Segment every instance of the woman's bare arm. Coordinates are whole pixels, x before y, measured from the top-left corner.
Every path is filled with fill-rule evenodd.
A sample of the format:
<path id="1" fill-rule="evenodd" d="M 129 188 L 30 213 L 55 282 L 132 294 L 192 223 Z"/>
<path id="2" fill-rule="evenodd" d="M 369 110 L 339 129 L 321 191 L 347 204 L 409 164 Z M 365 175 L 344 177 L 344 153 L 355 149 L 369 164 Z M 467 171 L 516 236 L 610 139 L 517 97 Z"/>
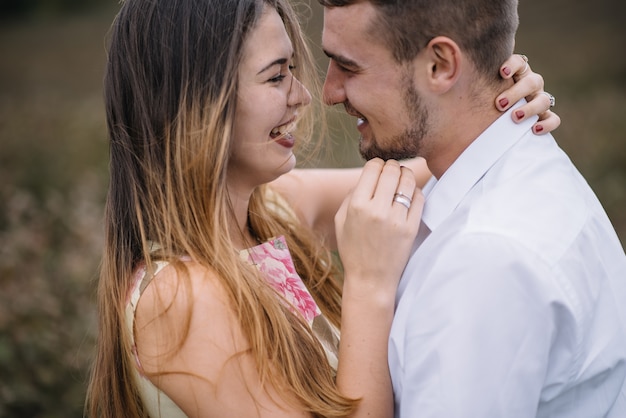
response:
<path id="1" fill-rule="evenodd" d="M 320 234 L 331 249 L 336 249 L 336 242 L 334 218 L 341 204 L 356 185 L 362 172 L 362 168 L 351 168 L 347 169 L 297 169 L 282 176 L 271 184 L 283 195 L 305 223 L 309 225 Z M 416 185 L 421 188 L 431 176 L 425 162 L 421 157 L 400 162 L 401 164 L 411 169 L 414 175 Z"/>

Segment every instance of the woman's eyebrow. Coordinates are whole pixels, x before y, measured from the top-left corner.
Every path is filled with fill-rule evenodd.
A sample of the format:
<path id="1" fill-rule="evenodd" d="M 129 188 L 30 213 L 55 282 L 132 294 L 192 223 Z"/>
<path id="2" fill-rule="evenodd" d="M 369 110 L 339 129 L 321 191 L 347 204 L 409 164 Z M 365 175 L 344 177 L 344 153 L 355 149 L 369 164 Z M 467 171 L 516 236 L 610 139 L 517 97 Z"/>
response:
<path id="1" fill-rule="evenodd" d="M 287 59 L 285 58 L 281 58 L 272 62 L 260 70 L 257 74 L 258 75 L 262 73 L 272 67 L 276 65 L 284 65 L 287 61 Z"/>
<path id="2" fill-rule="evenodd" d="M 280 58 L 275 60 L 260 70 L 257 74 L 258 75 L 262 73 L 270 68 L 275 65 L 283 65 L 287 63 L 289 59 L 285 58 Z M 292 52 L 291 57 L 293 60 L 294 54 Z"/>

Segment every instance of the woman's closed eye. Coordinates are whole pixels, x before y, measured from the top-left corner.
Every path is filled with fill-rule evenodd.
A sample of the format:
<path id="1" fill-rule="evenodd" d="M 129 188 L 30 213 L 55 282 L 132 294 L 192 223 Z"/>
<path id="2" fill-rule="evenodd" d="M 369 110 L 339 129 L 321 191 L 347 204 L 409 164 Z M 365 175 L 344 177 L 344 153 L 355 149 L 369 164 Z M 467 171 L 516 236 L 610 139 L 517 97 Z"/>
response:
<path id="1" fill-rule="evenodd" d="M 296 68 L 294 65 L 287 66 L 288 70 L 288 74 L 283 74 L 282 72 L 275 76 L 269 79 L 268 82 L 273 83 L 279 83 L 285 79 L 288 75 L 292 75 L 292 71 Z"/>

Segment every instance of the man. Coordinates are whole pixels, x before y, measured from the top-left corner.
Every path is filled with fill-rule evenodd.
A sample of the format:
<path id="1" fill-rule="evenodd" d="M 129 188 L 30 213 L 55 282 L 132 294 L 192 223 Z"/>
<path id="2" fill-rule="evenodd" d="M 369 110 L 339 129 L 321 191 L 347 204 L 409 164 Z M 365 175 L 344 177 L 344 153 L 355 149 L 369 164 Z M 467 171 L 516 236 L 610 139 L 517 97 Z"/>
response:
<path id="1" fill-rule="evenodd" d="M 399 287 L 388 352 L 398 417 L 612 417 L 626 417 L 626 257 L 607 216 L 590 188 L 550 135 L 534 136 L 531 129 L 534 118 L 516 125 L 509 113 L 501 115 L 492 104 L 494 96 L 511 82 L 499 79 L 498 66 L 512 52 L 518 21 L 516 0 L 319 0 L 326 7 L 322 45 L 330 60 L 324 91 L 328 104 L 342 103 L 348 113 L 357 117 L 361 152 L 365 158 L 401 159 L 422 155 L 434 176 L 424 188 L 426 203 L 415 252 L 408 263 Z M 395 202 L 411 205 L 402 195 Z"/>

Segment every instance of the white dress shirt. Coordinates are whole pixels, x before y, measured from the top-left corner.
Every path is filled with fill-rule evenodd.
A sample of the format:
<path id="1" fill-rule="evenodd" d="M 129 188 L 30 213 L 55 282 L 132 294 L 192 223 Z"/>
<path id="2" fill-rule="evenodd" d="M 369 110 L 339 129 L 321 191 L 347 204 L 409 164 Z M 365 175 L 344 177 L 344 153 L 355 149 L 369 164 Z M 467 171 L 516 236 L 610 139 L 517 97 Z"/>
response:
<path id="1" fill-rule="evenodd" d="M 431 179 L 424 191 L 426 198 L 421 235 L 400 284 L 389 346 L 389 361 L 395 394 L 396 417 L 458 418 L 575 417 L 626 418 L 626 255 L 607 216 L 592 190 L 550 135 L 534 136 L 530 129 L 535 120 L 513 124 L 509 110 L 472 143 L 439 180 Z"/>

